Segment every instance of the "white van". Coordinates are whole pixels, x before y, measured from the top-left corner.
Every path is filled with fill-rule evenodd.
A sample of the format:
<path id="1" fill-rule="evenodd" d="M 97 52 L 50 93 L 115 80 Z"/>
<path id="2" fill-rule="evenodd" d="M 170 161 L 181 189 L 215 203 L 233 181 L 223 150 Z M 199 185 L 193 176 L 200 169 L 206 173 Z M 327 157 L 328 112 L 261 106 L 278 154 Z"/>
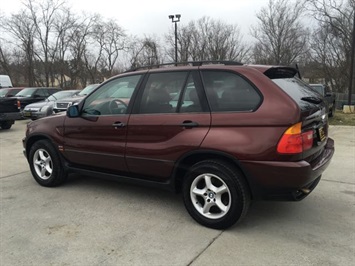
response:
<path id="1" fill-rule="evenodd" d="M 7 75 L 0 75 L 0 89 L 3 88 L 13 87 L 12 86 L 12 85 L 10 77 Z"/>

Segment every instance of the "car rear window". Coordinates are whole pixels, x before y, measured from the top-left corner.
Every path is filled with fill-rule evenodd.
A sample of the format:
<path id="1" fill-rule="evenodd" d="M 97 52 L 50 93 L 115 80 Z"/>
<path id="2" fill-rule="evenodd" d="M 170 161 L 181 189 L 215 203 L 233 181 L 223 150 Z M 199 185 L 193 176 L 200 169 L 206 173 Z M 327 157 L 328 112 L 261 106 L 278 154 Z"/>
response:
<path id="1" fill-rule="evenodd" d="M 321 96 L 306 83 L 296 77 L 292 77 L 294 78 L 279 78 L 273 79 L 271 80 L 275 83 L 284 91 L 303 109 L 313 103 L 313 104 L 317 104 L 323 101 Z"/>

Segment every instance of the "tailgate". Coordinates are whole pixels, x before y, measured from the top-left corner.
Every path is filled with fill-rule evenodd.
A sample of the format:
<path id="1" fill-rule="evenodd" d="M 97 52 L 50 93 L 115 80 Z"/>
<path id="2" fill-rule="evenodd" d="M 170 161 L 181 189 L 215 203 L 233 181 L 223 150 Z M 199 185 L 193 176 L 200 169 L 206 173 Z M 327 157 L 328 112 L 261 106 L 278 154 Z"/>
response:
<path id="1" fill-rule="evenodd" d="M 0 113 L 8 113 L 19 112 L 19 109 L 17 105 L 17 99 L 15 98 L 1 98 L 0 101 Z"/>
<path id="2" fill-rule="evenodd" d="M 313 131 L 313 144 L 311 149 L 305 151 L 302 155 L 303 159 L 309 162 L 311 162 L 321 154 L 325 147 L 328 136 L 328 114 L 327 105 L 324 99 L 306 83 L 295 77 L 285 77 L 278 76 L 278 78 L 271 79 L 296 102 L 300 109 L 300 122 L 302 122 L 302 132 L 306 132 Z"/>

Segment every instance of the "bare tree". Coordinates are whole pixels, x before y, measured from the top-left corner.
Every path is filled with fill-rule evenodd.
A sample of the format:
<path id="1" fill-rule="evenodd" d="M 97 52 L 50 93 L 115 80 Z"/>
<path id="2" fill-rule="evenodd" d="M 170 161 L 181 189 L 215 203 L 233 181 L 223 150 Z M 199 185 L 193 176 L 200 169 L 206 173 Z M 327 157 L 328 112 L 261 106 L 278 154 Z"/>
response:
<path id="1" fill-rule="evenodd" d="M 212 19 L 209 17 L 204 17 L 196 21 L 192 21 L 186 26 L 180 26 L 178 33 L 178 56 L 180 61 L 197 60 L 235 60 L 242 61 L 247 59 L 248 47 L 243 42 L 239 27 L 235 25 L 228 24 L 222 21 Z M 166 37 L 169 48 L 167 51 L 168 56 L 172 59 L 174 58 L 174 33 L 171 31 Z"/>
<path id="2" fill-rule="evenodd" d="M 11 70 L 10 69 L 10 55 L 9 53 L 4 46 L 3 47 L 1 40 L 0 42 L 0 73 L 4 73 L 5 74 L 10 75 Z"/>
<path id="3" fill-rule="evenodd" d="M 120 53 L 125 47 L 126 36 L 123 29 L 118 25 L 116 21 L 112 20 L 105 21 L 101 18 L 94 23 L 93 28 L 92 37 L 93 42 L 92 47 L 93 45 L 92 53 L 86 54 L 85 61 L 93 82 L 98 78 L 99 71 L 101 74 L 100 80 L 104 79 L 104 75 L 111 76 L 114 68 L 116 64 Z"/>
<path id="4" fill-rule="evenodd" d="M 318 22 L 318 27 L 312 35 L 312 59 L 322 66 L 321 71 L 327 82 L 338 92 L 345 92 L 348 86 L 350 77 L 351 51 L 353 22 L 354 16 L 355 2 L 352 0 L 345 1 L 319 0 L 306 0 L 307 7 L 311 14 Z"/>
<path id="5" fill-rule="evenodd" d="M 61 87 L 63 88 L 67 87 L 67 75 L 69 76 L 68 66 L 67 68 L 66 60 L 68 57 L 70 41 L 70 36 L 75 28 L 76 19 L 71 12 L 70 9 L 65 7 L 62 11 L 54 22 L 53 28 L 55 33 L 54 47 L 53 47 L 51 55 L 51 61 L 53 62 L 52 73 L 51 72 L 52 77 L 58 78 Z"/>
<path id="6" fill-rule="evenodd" d="M 15 46 L 17 43 L 19 48 L 23 51 L 24 55 L 25 63 L 26 73 L 25 77 L 27 78 L 29 86 L 35 86 L 34 60 L 35 62 L 34 56 L 34 29 L 35 27 L 32 20 L 28 13 L 24 9 L 17 14 L 14 14 L 4 22 L 4 26 L 8 33 L 12 35 L 14 40 L 16 41 Z"/>
<path id="7" fill-rule="evenodd" d="M 82 16 L 72 13 L 64 0 L 24 0 L 23 4 L 25 8 L 17 14 L 13 14 L 8 18 L 1 14 L 1 26 L 6 34 L 6 38 L 1 34 L 0 51 L 0 68 L 10 70 L 15 68 L 11 65 L 22 56 L 23 62 L 18 64 L 16 68 L 22 76 L 24 71 L 19 70 L 21 65 L 25 65 L 27 74 L 25 78 L 30 86 L 37 85 L 52 86 L 55 81 L 59 81 L 60 86 L 76 88 L 84 86 L 89 82 L 95 82 L 111 75 L 125 46 L 126 38 L 124 30 L 113 20 L 105 20 L 97 14 L 83 14 Z"/>
<path id="8" fill-rule="evenodd" d="M 260 12 L 256 15 L 259 21 L 257 26 L 252 27 L 251 34 L 257 41 L 254 47 L 253 52 L 254 61 L 258 63 L 275 64 L 280 64 L 289 65 L 298 61 L 301 56 L 306 53 L 308 48 L 307 45 L 309 33 L 308 31 L 301 22 L 302 17 L 305 11 L 302 3 L 297 1 L 292 3 L 290 1 L 282 0 L 269 0 L 268 6 L 261 8 Z"/>
<path id="9" fill-rule="evenodd" d="M 84 59 L 88 57 L 90 43 L 89 42 L 90 37 L 93 32 L 93 27 L 100 18 L 100 16 L 96 14 L 92 15 L 84 14 L 82 18 L 78 19 L 75 23 L 71 33 L 69 37 L 69 52 L 70 56 L 69 63 L 69 73 L 71 80 L 70 87 L 75 88 L 84 86 L 88 83 L 89 76 L 87 72 L 87 65 Z"/>
<path id="10" fill-rule="evenodd" d="M 129 68 L 133 69 L 139 67 L 143 66 L 156 65 L 162 62 L 161 59 L 160 47 L 157 40 L 153 37 L 147 36 L 141 39 L 139 38 L 134 38 L 132 39 L 128 49 L 129 57 L 128 59 L 130 64 Z"/>
<path id="11" fill-rule="evenodd" d="M 30 13 L 30 18 L 33 22 L 35 34 L 34 37 L 37 41 L 41 48 L 35 50 L 36 59 L 42 63 L 44 76 L 44 81 L 41 77 L 40 81 L 44 83 L 43 85 L 50 86 L 50 77 L 52 62 L 50 62 L 50 57 L 51 52 L 55 53 L 53 45 L 51 42 L 53 41 L 53 33 L 55 22 L 58 17 L 57 15 L 61 10 L 64 4 L 64 2 L 60 0 L 47 0 L 43 1 L 27 0 L 25 5 L 28 9 Z"/>

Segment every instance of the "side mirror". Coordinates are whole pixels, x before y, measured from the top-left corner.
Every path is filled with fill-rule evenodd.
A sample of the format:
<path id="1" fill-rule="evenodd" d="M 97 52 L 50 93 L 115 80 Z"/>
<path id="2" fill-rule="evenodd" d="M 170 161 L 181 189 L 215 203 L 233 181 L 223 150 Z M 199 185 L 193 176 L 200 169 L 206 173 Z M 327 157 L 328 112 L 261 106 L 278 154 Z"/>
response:
<path id="1" fill-rule="evenodd" d="M 67 117 L 72 118 L 79 117 L 79 112 L 78 105 L 73 105 L 68 108 L 66 113 Z"/>

